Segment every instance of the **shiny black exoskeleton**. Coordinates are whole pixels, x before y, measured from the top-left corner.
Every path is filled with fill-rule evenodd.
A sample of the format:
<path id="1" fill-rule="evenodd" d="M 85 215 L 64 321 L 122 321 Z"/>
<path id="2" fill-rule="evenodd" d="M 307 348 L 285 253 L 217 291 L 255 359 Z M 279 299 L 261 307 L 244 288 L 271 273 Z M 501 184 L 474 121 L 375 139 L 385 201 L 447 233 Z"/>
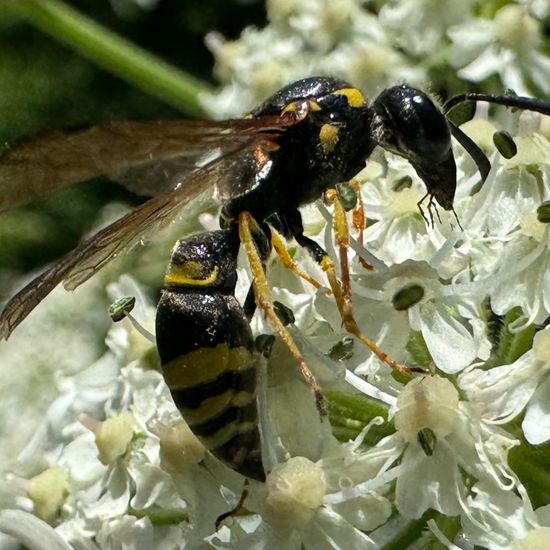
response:
<path id="1" fill-rule="evenodd" d="M 15 205 L 39 195 L 100 175 L 112 175 L 130 189 L 139 189 L 140 194 L 151 194 L 151 199 L 88 239 L 30 283 L 10 300 L 0 315 L 0 338 L 7 338 L 35 307 L 61 282 L 69 289 L 76 288 L 129 246 L 180 212 L 183 207 L 200 194 L 215 186 L 223 203 L 223 218 L 229 226 L 241 212 L 249 211 L 260 224 L 267 221 L 308 249 L 319 260 L 321 252 L 303 236 L 299 206 L 318 199 L 325 190 L 351 178 L 362 168 L 377 144 L 408 159 L 426 184 L 430 210 L 435 198 L 445 210 L 452 210 L 456 186 L 456 171 L 451 144 L 451 135 L 462 145 L 475 162 L 484 181 L 490 168 L 488 159 L 475 143 L 445 116 L 459 103 L 482 101 L 550 115 L 550 104 L 536 99 L 509 94 L 502 96 L 468 93 L 451 98 L 441 112 L 423 91 L 404 85 L 385 89 L 370 105 L 358 89 L 341 80 L 325 77 L 312 77 L 298 81 L 283 88 L 244 118 L 216 122 L 208 121 L 121 122 L 105 124 L 82 130 L 52 133 L 20 144 L 0 154 L 0 209 Z"/>
<path id="2" fill-rule="evenodd" d="M 324 191 L 339 182 L 348 180 L 364 167 L 365 161 L 376 145 L 371 136 L 371 110 L 360 95 L 361 101 L 353 102 L 342 91 L 351 90 L 355 93 L 361 93 L 343 81 L 331 78 L 317 77 L 299 81 L 280 90 L 251 113 L 252 117 L 279 115 L 285 111 L 303 109 L 303 119 L 286 130 L 278 140 L 278 149 L 265 158 L 260 151 L 250 158 L 256 179 L 255 183 L 241 194 L 233 195 L 224 207 L 224 214 L 230 218 L 244 210 L 249 211 L 257 221 L 262 221 L 276 213 L 281 220 L 301 206 L 319 198 Z"/>
<path id="3" fill-rule="evenodd" d="M 361 169 L 377 145 L 406 158 L 426 184 L 427 194 L 451 211 L 456 188 L 456 167 L 450 142 L 453 135 L 474 159 L 484 180 L 490 165 L 482 151 L 445 116 L 456 104 L 468 101 L 482 101 L 550 114 L 549 104 L 532 98 L 467 94 L 452 98 L 441 112 L 426 94 L 403 84 L 385 90 L 370 104 L 358 89 L 337 78 L 311 77 L 286 86 L 243 119 L 220 121 L 173 121 L 146 123 L 118 122 L 70 132 L 56 132 L 17 146 L 0 155 L 0 208 L 18 204 L 24 200 L 99 175 L 114 175 L 128 186 L 138 178 L 139 188 L 150 192 L 152 198 L 85 241 L 14 295 L 0 314 L 0 338 L 6 338 L 61 281 L 69 290 L 77 287 L 133 243 L 174 217 L 192 200 L 215 185 L 223 202 L 222 216 L 228 228 L 196 236 L 177 245 L 169 267 L 157 318 L 158 346 L 165 377 L 179 409 L 211 451 L 241 474 L 260 480 L 265 478 L 261 460 L 255 396 L 256 358 L 248 322 L 255 304 L 251 293 L 243 309 L 234 297 L 237 256 L 240 244 L 236 218 L 248 211 L 256 220 L 260 234 L 249 237 L 260 251 L 260 264 L 269 254 L 269 224 L 306 247 L 319 262 L 326 254 L 313 240 L 304 236 L 299 207 L 318 199 L 324 191 L 353 177 Z"/>
<path id="4" fill-rule="evenodd" d="M 445 210 L 452 210 L 456 184 L 456 166 L 451 145 L 451 132 L 447 119 L 424 92 L 402 84 L 385 90 L 374 101 L 372 108 L 375 113 L 371 130 L 372 135 L 376 142 L 385 149 L 404 157 L 409 161 L 425 184 L 428 194 L 434 197 Z"/>
<path id="5" fill-rule="evenodd" d="M 405 85 L 396 86 L 383 91 L 370 105 L 360 91 L 344 81 L 325 77 L 313 77 L 298 81 L 280 90 L 250 113 L 252 117 L 281 114 L 289 110 L 304 110 L 303 119 L 286 130 L 278 141 L 278 149 L 265 155 L 259 150 L 249 157 L 248 177 L 255 177 L 254 185 L 244 186 L 241 193 L 232 193 L 223 210 L 224 219 L 233 219 L 243 210 L 249 211 L 258 221 L 268 220 L 288 237 L 295 237 L 300 244 L 305 244 L 301 236 L 301 221 L 297 208 L 318 199 L 325 190 L 350 179 L 362 169 L 376 145 L 406 158 L 426 184 L 427 194 L 434 197 L 444 209 L 451 211 L 456 187 L 456 167 L 451 145 L 452 128 L 443 114 L 424 92 Z"/>
<path id="6" fill-rule="evenodd" d="M 176 243 L 165 278 L 162 295 L 157 307 L 156 326 L 157 347 L 164 377 L 176 405 L 193 432 L 212 453 L 242 475 L 261 481 L 265 479 L 262 463 L 256 401 L 256 382 L 258 365 L 251 328 L 243 310 L 234 295 L 237 278 L 236 268 L 240 241 L 236 230 L 207 232 Z"/>

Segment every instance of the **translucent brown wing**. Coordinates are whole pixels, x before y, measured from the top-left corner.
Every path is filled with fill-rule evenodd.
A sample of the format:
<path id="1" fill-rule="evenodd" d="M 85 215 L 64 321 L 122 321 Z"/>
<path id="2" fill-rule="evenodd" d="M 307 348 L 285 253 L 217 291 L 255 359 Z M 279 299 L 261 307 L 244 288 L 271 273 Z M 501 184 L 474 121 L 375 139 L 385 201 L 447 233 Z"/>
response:
<path id="1" fill-rule="evenodd" d="M 228 182 L 239 176 L 243 162 L 249 162 L 250 152 L 259 148 L 265 152 L 277 148 L 276 139 L 284 127 L 294 123 L 293 119 L 277 119 L 271 118 L 261 121 L 238 121 L 240 131 L 235 132 L 233 125 L 230 130 L 234 132 L 232 148 L 226 147 L 226 152 L 190 173 L 187 178 L 170 191 L 154 197 L 82 243 L 75 249 L 26 286 L 10 300 L 0 315 L 0 338 L 8 338 L 11 333 L 42 300 L 62 281 L 68 290 L 72 290 L 85 281 L 126 248 L 133 244 L 164 222 L 172 220 L 185 205 L 207 189 L 216 185 L 227 188 Z M 213 139 L 214 148 L 219 144 L 218 140 Z"/>
<path id="2" fill-rule="evenodd" d="M 267 129 L 281 127 L 284 122 L 274 117 L 257 117 L 248 119 L 238 119 L 219 122 L 203 121 L 118 122 L 96 126 L 82 130 L 53 132 L 14 147 L 0 155 L 0 210 L 25 202 L 59 188 L 101 175 L 108 175 L 121 182 L 127 187 L 143 195 L 155 196 L 172 188 L 189 174 L 205 154 L 216 151 L 220 157 L 246 146 L 254 135 Z"/>

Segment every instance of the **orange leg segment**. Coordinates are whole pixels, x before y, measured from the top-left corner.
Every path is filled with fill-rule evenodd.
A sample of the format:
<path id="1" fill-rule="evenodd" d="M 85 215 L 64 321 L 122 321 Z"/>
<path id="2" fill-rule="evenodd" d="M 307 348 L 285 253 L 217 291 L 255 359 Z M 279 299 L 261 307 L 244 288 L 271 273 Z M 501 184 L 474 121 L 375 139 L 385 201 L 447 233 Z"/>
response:
<path id="1" fill-rule="evenodd" d="M 408 374 L 415 370 L 398 363 L 390 357 L 372 340 L 365 335 L 360 329 L 353 314 L 350 283 L 350 277 L 348 257 L 349 235 L 346 213 L 335 190 L 331 189 L 326 192 L 326 200 L 334 205 L 334 216 L 333 221 L 336 240 L 339 250 L 341 278 L 343 282 L 338 281 L 335 270 L 334 264 L 327 254 L 319 262 L 326 274 L 345 328 L 351 334 L 363 343 L 383 362 L 398 372 Z"/>
<path id="2" fill-rule="evenodd" d="M 257 224 L 249 212 L 241 212 L 239 216 L 239 236 L 247 255 L 252 275 L 256 302 L 288 348 L 295 359 L 302 375 L 314 394 L 317 408 L 322 416 L 326 414 L 323 395 L 320 388 L 314 376 L 307 365 L 304 358 L 289 332 L 275 313 L 271 292 L 253 236 L 253 230 L 260 230 Z"/>

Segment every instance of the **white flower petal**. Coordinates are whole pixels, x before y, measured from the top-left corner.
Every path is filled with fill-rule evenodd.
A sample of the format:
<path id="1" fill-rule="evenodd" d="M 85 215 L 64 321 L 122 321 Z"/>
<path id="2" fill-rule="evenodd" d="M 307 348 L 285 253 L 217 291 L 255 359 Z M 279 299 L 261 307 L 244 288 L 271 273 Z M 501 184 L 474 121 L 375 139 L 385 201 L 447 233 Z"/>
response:
<path id="1" fill-rule="evenodd" d="M 477 356 L 476 344 L 473 336 L 453 313 L 442 304 L 427 303 L 421 307 L 421 330 L 430 354 L 438 368 L 449 374 L 457 373 L 470 364 Z"/>
<path id="2" fill-rule="evenodd" d="M 458 468 L 453 452 L 445 445 L 437 442 L 432 456 L 426 456 L 423 450 L 415 445 L 409 445 L 403 456 L 403 463 L 418 459 L 418 463 L 414 470 L 401 477 L 397 480 L 396 495 L 396 505 L 400 513 L 407 518 L 417 519 L 429 508 L 433 508 L 446 515 L 452 516 L 460 513 L 461 509 L 458 497 L 462 482 L 458 478 Z"/>
<path id="3" fill-rule="evenodd" d="M 355 528 L 345 520 L 338 514 L 329 508 L 321 509 L 317 513 L 314 521 L 316 529 L 322 536 L 316 536 L 309 535 L 304 541 L 307 547 L 319 549 L 344 548 L 347 550 L 374 550 L 379 547 L 366 534 Z"/>
<path id="4" fill-rule="evenodd" d="M 511 365 L 506 365 L 486 370 L 475 369 L 460 376 L 459 385 L 466 393 L 469 399 L 479 407 L 484 417 L 494 420 L 506 419 L 510 420 L 519 414 L 531 398 L 538 384 L 537 367 L 531 359 L 532 353 L 527 353 Z"/>
<path id="5" fill-rule="evenodd" d="M 71 546 L 64 541 L 55 531 L 53 528 L 44 521 L 29 513 L 19 510 L 4 510 L 0 512 L 0 531 L 13 537 L 30 550 L 71 550 Z"/>
<path id="6" fill-rule="evenodd" d="M 547 441 L 550 439 L 550 378 L 547 378 L 536 390 L 528 405 L 522 425 L 523 432 L 528 442 L 533 445 L 538 445 Z"/>

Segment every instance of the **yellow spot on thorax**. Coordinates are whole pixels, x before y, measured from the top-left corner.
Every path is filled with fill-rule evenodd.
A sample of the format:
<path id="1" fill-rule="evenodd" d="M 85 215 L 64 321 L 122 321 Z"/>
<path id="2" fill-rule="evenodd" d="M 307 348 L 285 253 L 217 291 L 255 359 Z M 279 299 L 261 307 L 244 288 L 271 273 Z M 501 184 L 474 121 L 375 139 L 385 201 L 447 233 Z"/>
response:
<path id="1" fill-rule="evenodd" d="M 350 107 L 357 108 L 365 105 L 366 103 L 365 99 L 361 91 L 356 88 L 343 88 L 334 92 L 334 93 L 338 95 L 342 95 L 346 97 L 348 101 L 348 104 Z"/>
<path id="2" fill-rule="evenodd" d="M 325 153 L 329 153 L 333 151 L 335 147 L 338 142 L 339 136 L 339 130 L 337 126 L 327 123 L 322 126 L 319 135 L 320 142 L 322 146 Z"/>

